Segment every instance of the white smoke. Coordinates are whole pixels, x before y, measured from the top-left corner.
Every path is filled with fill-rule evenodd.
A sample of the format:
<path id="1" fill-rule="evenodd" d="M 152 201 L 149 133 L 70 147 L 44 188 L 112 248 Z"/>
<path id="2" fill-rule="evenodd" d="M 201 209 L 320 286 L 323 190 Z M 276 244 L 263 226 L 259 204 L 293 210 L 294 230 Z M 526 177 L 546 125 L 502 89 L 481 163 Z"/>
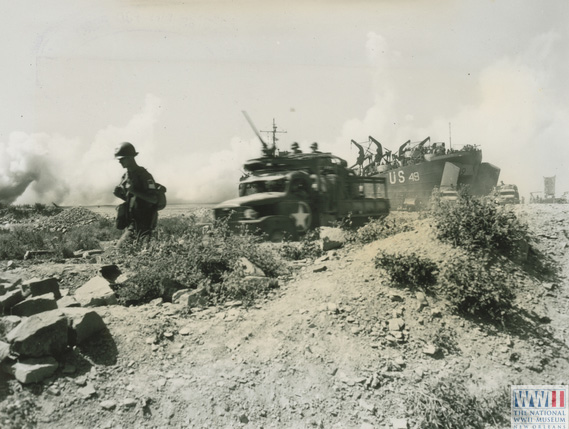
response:
<path id="1" fill-rule="evenodd" d="M 113 156 L 114 149 L 123 141 L 133 142 L 138 153 L 137 162 L 148 169 L 155 179 L 168 188 L 168 202 L 217 202 L 236 196 L 240 170 L 245 160 L 259 155 L 259 143 L 255 140 L 243 141 L 235 136 L 228 144 L 228 149 L 208 154 L 195 154 L 191 147 L 182 152 L 177 142 L 160 143 L 155 140 L 155 127 L 159 123 L 162 101 L 157 96 L 147 95 L 142 108 L 124 126 L 110 126 L 99 131 L 91 142 L 43 133 L 28 134 L 21 132 L 13 132 L 5 142 L 0 142 L 0 201 L 8 203 L 27 204 L 37 203 L 71 205 L 89 205 L 112 204 L 119 202 L 111 193 L 124 171 Z"/>
<path id="2" fill-rule="evenodd" d="M 363 117 L 349 118 L 343 124 L 341 135 L 332 142 L 319 141 L 320 150 L 333 153 L 353 163 L 357 156 L 357 148 L 349 146 L 351 139 L 361 142 L 372 136 L 393 151 L 407 140 L 418 141 L 430 135 L 434 141 L 448 141 L 449 127 L 452 123 L 452 145 L 476 144 L 482 146 L 484 160 L 501 167 L 501 178 L 506 182 L 518 184 L 523 194 L 544 189 L 542 177 L 557 175 L 557 194 L 569 189 L 569 178 L 563 165 L 569 154 L 569 111 L 559 89 L 552 84 L 560 77 L 554 75 L 558 39 L 555 34 L 544 34 L 534 39 L 525 52 L 499 59 L 481 70 L 471 72 L 475 87 L 468 97 L 453 96 L 458 100 L 447 115 L 431 112 L 431 101 L 414 92 L 417 87 L 407 83 L 422 76 L 420 70 L 402 73 L 403 54 L 392 48 L 383 36 L 370 31 L 366 44 L 368 58 L 373 69 L 374 101 Z M 120 142 L 131 141 L 140 154 L 136 160 L 151 172 L 156 180 L 167 187 L 169 202 L 218 202 L 237 195 L 237 185 L 243 162 L 260 154 L 257 139 L 243 140 L 235 136 L 227 142 L 227 149 L 211 153 L 199 152 L 187 144 L 181 151 L 179 142 L 157 142 L 156 132 L 165 101 L 148 94 L 141 107 L 127 123 L 107 127 L 99 131 L 91 141 L 43 133 L 28 134 L 14 131 L 5 141 L 0 141 L 0 201 L 22 203 L 52 203 L 71 205 L 113 204 L 117 201 L 111 192 L 124 171 L 113 157 L 113 150 Z M 439 81 L 431 82 L 425 79 L 424 85 L 446 85 Z M 299 141 L 305 151 L 313 141 Z M 410 104 L 404 100 L 417 100 Z"/>

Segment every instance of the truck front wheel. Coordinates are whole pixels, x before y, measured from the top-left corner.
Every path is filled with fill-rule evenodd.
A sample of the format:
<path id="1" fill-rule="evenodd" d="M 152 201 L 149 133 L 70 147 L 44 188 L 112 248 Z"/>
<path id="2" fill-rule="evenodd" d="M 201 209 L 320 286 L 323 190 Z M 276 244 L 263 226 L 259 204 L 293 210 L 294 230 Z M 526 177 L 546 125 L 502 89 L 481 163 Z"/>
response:
<path id="1" fill-rule="evenodd" d="M 269 235 L 269 241 L 270 241 L 274 243 L 279 243 L 283 241 L 285 237 L 285 235 L 284 231 L 280 230 L 273 230 Z"/>

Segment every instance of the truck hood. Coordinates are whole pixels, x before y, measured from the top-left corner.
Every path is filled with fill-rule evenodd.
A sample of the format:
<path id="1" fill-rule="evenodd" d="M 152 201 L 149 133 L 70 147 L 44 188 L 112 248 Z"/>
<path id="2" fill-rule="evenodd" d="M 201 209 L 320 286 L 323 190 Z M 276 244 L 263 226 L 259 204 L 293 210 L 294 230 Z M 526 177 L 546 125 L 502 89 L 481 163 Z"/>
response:
<path id="1" fill-rule="evenodd" d="M 281 201 L 285 198 L 287 194 L 283 192 L 266 192 L 264 193 L 254 194 L 233 199 L 225 201 L 215 206 L 214 209 L 221 208 L 229 208 L 263 204 L 269 204 L 281 200 Z"/>

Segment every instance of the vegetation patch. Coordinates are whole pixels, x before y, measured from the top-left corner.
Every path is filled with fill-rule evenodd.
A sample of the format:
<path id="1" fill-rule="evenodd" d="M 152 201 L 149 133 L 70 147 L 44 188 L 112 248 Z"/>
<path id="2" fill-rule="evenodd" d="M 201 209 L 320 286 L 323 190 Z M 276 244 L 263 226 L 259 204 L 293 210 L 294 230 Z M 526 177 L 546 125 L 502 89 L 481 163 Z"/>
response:
<path id="1" fill-rule="evenodd" d="M 413 229 L 412 225 L 405 221 L 400 219 L 396 219 L 388 216 L 384 218 L 371 220 L 371 221 L 358 229 L 355 234 L 354 241 L 364 244 L 383 239 L 403 232 L 412 231 Z"/>
<path id="2" fill-rule="evenodd" d="M 23 259 L 27 251 L 46 251 L 49 257 L 72 257 L 74 251 L 97 249 L 101 248 L 101 241 L 108 241 L 118 238 L 116 231 L 109 221 L 101 221 L 100 224 L 72 227 L 64 231 L 53 231 L 37 229 L 30 226 L 15 226 L 8 230 L 0 230 L 0 259 L 4 260 L 15 259 Z"/>
<path id="3" fill-rule="evenodd" d="M 15 205 L 0 203 L 0 218 L 10 221 L 17 221 L 28 220 L 40 216 L 53 216 L 58 214 L 63 211 L 63 209 L 54 205 L 48 206 L 44 204 L 38 203 L 31 205 Z"/>
<path id="4" fill-rule="evenodd" d="M 392 254 L 381 251 L 375 256 L 375 266 L 386 271 L 390 281 L 393 285 L 407 287 L 411 289 L 420 288 L 427 288 L 431 287 L 436 283 L 438 270 L 437 265 L 432 261 L 428 259 L 420 257 L 414 253 L 408 254 Z"/>
<path id="5" fill-rule="evenodd" d="M 528 227 L 519 220 L 513 212 L 504 206 L 498 204 L 491 198 L 479 198 L 470 194 L 468 188 L 466 187 L 459 191 L 459 195 L 457 201 L 434 201 L 432 211 L 437 237 L 442 241 L 471 250 L 486 250 L 495 251 L 505 254 L 510 254 L 516 250 L 520 242 L 528 242 Z"/>
<path id="6" fill-rule="evenodd" d="M 450 376 L 439 380 L 430 382 L 412 389 L 412 393 L 408 395 L 405 402 L 410 415 L 412 415 L 417 425 L 413 427 L 428 429 L 434 428 L 455 429 L 469 428 L 480 429 L 491 427 L 503 427 L 509 423 L 509 411 L 510 403 L 509 392 L 505 389 L 495 392 L 487 392 L 483 394 L 476 394 L 472 393 L 462 378 L 455 376 Z"/>
<path id="7" fill-rule="evenodd" d="M 319 230 L 310 230 L 301 239 L 300 241 L 295 242 L 287 241 L 279 248 L 279 253 L 284 259 L 291 260 L 316 259 L 322 255 L 322 249 L 319 240 Z"/>
<path id="8" fill-rule="evenodd" d="M 135 245 L 114 251 L 107 257 L 114 258 L 119 257 L 125 262 L 121 263 L 136 274 L 117 290 L 119 301 L 124 304 L 141 304 L 162 296 L 166 283 L 176 283 L 179 287 L 192 289 L 203 288 L 210 303 L 217 303 L 232 299 L 243 299 L 250 301 L 267 292 L 267 285 L 272 282 L 249 282 L 245 279 L 238 261 L 244 257 L 263 271 L 268 278 L 275 278 L 286 273 L 281 257 L 271 248 L 262 243 L 260 237 L 247 234 L 232 234 L 223 221 L 206 230 L 193 217 L 172 219 L 160 226 L 157 235 L 143 251 Z"/>
<path id="9" fill-rule="evenodd" d="M 455 258 L 447 262 L 441 270 L 439 291 L 450 303 L 453 310 L 464 315 L 471 315 L 483 318 L 489 317 L 494 320 L 502 321 L 512 311 L 515 294 L 510 286 L 510 282 L 505 272 L 497 267 L 490 257 L 484 254 L 471 254 L 467 256 Z"/>
<path id="10" fill-rule="evenodd" d="M 412 289 L 419 289 L 435 294 L 449 303 L 452 311 L 460 314 L 503 322 L 508 315 L 512 313 L 515 295 L 510 285 L 510 280 L 507 274 L 499 268 L 489 255 L 482 253 L 469 253 L 463 256 L 458 256 L 446 262 L 440 267 L 429 259 L 419 257 L 415 253 L 407 254 L 392 254 L 381 251 L 375 257 L 375 267 L 384 270 L 387 274 L 392 285 Z"/>

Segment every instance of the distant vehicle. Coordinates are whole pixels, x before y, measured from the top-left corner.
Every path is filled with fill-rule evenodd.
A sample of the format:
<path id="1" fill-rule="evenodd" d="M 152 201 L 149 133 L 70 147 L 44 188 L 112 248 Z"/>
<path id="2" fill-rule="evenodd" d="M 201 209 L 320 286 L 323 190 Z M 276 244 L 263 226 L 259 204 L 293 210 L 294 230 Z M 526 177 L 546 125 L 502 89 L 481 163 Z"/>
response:
<path id="1" fill-rule="evenodd" d="M 311 229 L 316 227 L 330 225 L 349 216 L 353 225 L 363 224 L 370 219 L 383 217 L 389 214 L 390 209 L 385 178 L 357 176 L 348 166 L 346 161 L 329 153 L 300 153 L 278 152 L 276 145 L 276 126 L 273 121 L 273 140 L 271 148 L 264 142 L 250 121 L 263 146 L 263 156 L 246 162 L 244 166 L 245 175 L 241 179 L 239 185 L 239 197 L 222 203 L 213 208 L 215 219 L 227 219 L 231 229 L 246 228 L 251 231 L 266 234 L 271 241 L 280 241 L 286 236 L 296 239 Z"/>
<path id="2" fill-rule="evenodd" d="M 497 197 L 496 203 L 497 202 L 500 204 L 520 204 L 520 198 L 517 186 L 513 184 L 504 184 L 502 183 L 494 189 L 496 193 Z"/>
<path id="3" fill-rule="evenodd" d="M 569 201 L 569 192 L 564 192 L 561 197 L 556 197 L 555 194 L 556 194 L 555 189 L 556 176 L 549 177 L 544 177 L 544 192 L 530 192 L 530 203 L 535 204 L 567 204 Z"/>
<path id="4" fill-rule="evenodd" d="M 352 168 L 360 175 L 375 177 L 383 177 L 387 180 L 392 209 L 410 209 L 414 207 L 419 210 L 428 207 L 429 201 L 434 188 L 448 188 L 453 187 L 457 189 L 467 184 L 474 195 L 488 195 L 497 184 L 500 172 L 499 168 L 491 164 L 482 162 L 482 151 L 474 145 L 466 145 L 460 148 L 446 148 L 443 142 L 430 142 L 430 136 L 419 142 L 408 141 L 399 147 L 398 151 L 385 150 L 380 142 L 369 135 L 369 142 L 359 143 L 350 141 L 359 148 L 359 153 L 356 163 Z M 375 154 L 369 149 L 375 146 Z"/>
<path id="5" fill-rule="evenodd" d="M 441 188 L 439 192 L 441 202 L 442 201 L 448 201 L 453 202 L 458 200 L 459 196 L 458 192 L 456 189 L 452 188 Z"/>

